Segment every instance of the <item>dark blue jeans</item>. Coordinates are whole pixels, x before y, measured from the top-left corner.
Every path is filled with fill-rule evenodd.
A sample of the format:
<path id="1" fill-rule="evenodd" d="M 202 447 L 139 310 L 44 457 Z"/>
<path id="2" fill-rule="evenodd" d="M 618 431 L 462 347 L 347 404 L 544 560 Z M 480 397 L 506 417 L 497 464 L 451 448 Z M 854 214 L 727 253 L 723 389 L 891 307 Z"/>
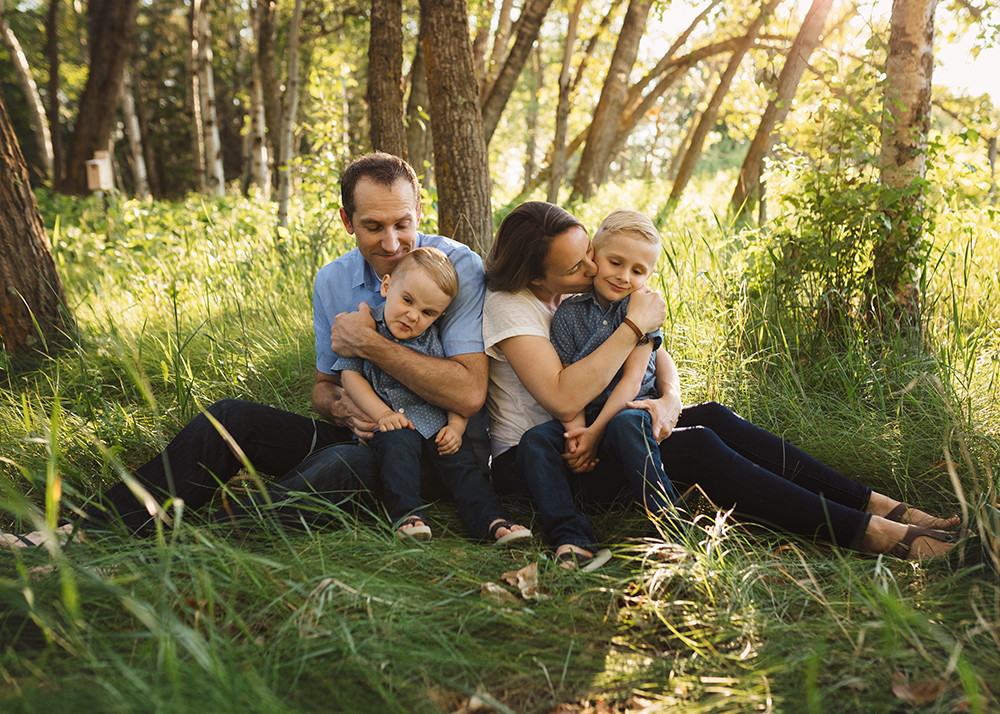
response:
<path id="1" fill-rule="evenodd" d="M 742 517 L 777 529 L 859 550 L 871 515 L 863 512 L 872 490 L 844 476 L 778 437 L 746 421 L 721 404 L 711 402 L 685 408 L 673 434 L 660 444 L 659 451 L 666 475 L 679 491 L 697 484 L 719 508 L 733 508 Z M 494 460 L 493 470 L 494 487 L 499 494 L 516 494 L 531 491 L 527 475 L 538 462 L 553 464 L 553 453 L 521 454 L 524 443 L 523 436 L 521 444 Z M 603 481 L 587 474 L 567 476 L 585 498 L 606 502 L 615 488 L 622 489 L 623 481 Z M 584 529 L 579 521 L 576 535 L 594 539 L 589 525 L 583 518 Z M 550 452 L 561 452 L 562 444 L 553 443 Z"/>
<path id="2" fill-rule="evenodd" d="M 351 434 L 347 429 L 256 403 L 227 399 L 214 403 L 207 410 L 232 437 L 258 472 L 280 478 L 268 491 L 271 500 L 280 504 L 275 512 L 297 523 L 304 513 L 289 492 L 313 493 L 333 502 L 340 502 L 362 491 L 378 492 L 377 466 L 371 450 L 351 442 Z M 220 483 L 224 483 L 237 474 L 244 466 L 205 414 L 199 414 L 170 441 L 165 450 L 135 471 L 136 479 L 158 499 L 173 497 L 182 498 L 187 508 L 199 508 L 211 501 Z M 93 524 L 105 524 L 116 520 L 136 534 L 148 534 L 153 526 L 150 515 L 124 483 L 120 482 L 96 498 L 88 512 Z"/>
<path id="3" fill-rule="evenodd" d="M 523 434 L 516 452 L 517 462 L 542 517 L 543 530 L 551 542 L 557 546 L 568 543 L 589 549 L 593 548 L 594 536 L 588 520 L 575 505 L 573 498 L 575 490 L 604 502 L 627 488 L 636 503 L 658 517 L 668 518 L 672 515 L 676 494 L 663 470 L 652 432 L 650 416 L 646 411 L 626 409 L 611 419 L 606 427 L 597 455 L 599 461 L 594 471 L 587 474 L 574 474 L 565 465 L 562 455 L 565 446 L 564 427 L 557 419 L 535 427 Z M 599 492 L 592 489 L 599 485 Z"/>
<path id="4" fill-rule="evenodd" d="M 445 488 L 453 497 L 464 524 L 474 538 L 483 539 L 487 537 L 490 523 L 498 519 L 507 519 L 507 514 L 475 459 L 471 442 L 465 437 L 457 453 L 446 455 L 439 454 L 435 442 L 412 429 L 399 429 L 385 432 L 376 432 L 369 443 L 378 461 L 383 497 L 391 519 L 396 522 L 413 513 L 425 521 L 422 509 L 420 474 L 421 455 L 429 462 Z"/>

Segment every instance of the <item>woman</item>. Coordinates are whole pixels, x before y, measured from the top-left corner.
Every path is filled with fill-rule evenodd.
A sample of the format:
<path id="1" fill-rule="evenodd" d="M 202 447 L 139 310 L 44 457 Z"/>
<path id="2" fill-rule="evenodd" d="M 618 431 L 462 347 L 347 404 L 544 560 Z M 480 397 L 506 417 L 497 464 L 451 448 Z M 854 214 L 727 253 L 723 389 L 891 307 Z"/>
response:
<path id="1" fill-rule="evenodd" d="M 605 461 L 588 473 L 573 473 L 562 467 L 559 479 L 548 477 L 563 460 L 561 438 L 552 438 L 552 430 L 536 430 L 521 443 L 527 431 L 554 418 L 565 419 L 579 412 L 608 385 L 636 343 L 635 332 L 624 324 L 591 355 L 564 368 L 549 340 L 551 317 L 564 295 L 590 289 L 596 269 L 588 235 L 580 222 L 563 209 L 543 202 L 528 202 L 513 210 L 501 224 L 485 265 L 487 294 L 484 305 L 484 340 L 490 363 L 488 402 L 493 457 L 492 476 L 498 494 L 531 492 L 542 515 L 547 536 L 553 537 L 549 522 L 573 523 L 554 537 L 557 557 L 569 565 L 576 562 L 598 565 L 590 525 L 571 503 L 574 490 L 585 498 L 604 502 L 626 487 L 626 476 Z M 735 508 L 742 517 L 790 532 L 866 552 L 888 553 L 905 558 L 941 557 L 952 548 L 958 536 L 935 529 L 957 526 L 957 518 L 941 519 L 909 507 L 846 478 L 777 437 L 745 421 L 720 404 L 709 403 L 681 409 L 677 371 L 668 353 L 657 352 L 657 399 L 630 403 L 629 408 L 648 410 L 666 474 L 680 491 L 696 484 L 721 508 Z M 626 316 L 646 334 L 662 326 L 666 309 L 656 293 L 633 293 Z M 549 434 L 546 440 L 533 437 L 539 431 Z"/>

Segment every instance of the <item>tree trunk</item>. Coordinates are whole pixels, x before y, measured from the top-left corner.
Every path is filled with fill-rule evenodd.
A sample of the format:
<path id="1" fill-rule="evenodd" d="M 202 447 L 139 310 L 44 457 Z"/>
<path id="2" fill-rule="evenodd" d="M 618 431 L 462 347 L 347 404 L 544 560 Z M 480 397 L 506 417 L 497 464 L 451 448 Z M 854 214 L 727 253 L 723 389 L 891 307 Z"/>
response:
<path id="1" fill-rule="evenodd" d="M 371 143 L 373 150 L 386 152 L 407 159 L 406 135 L 403 120 L 402 61 L 403 56 L 402 11 L 401 0 L 373 0 L 371 5 L 370 26 L 370 38 L 368 52 L 367 95 Z"/>
<path id="2" fill-rule="evenodd" d="M 149 141 L 149 120 L 146 112 L 147 100 L 147 95 L 141 71 L 136 76 L 137 80 L 134 85 L 136 97 L 136 113 L 139 124 L 141 143 L 144 155 L 147 179 L 151 196 L 158 197 L 163 195 L 162 184 L 155 160 L 155 153 Z"/>
<path id="3" fill-rule="evenodd" d="M 535 85 L 529 103 L 527 117 L 527 126 L 528 132 L 525 155 L 523 190 L 529 190 L 536 170 L 536 153 L 539 106 L 539 97 L 543 88 L 544 74 L 540 47 L 536 49 L 533 53 L 533 72 L 535 80 Z"/>
<path id="4" fill-rule="evenodd" d="M 407 126 L 406 131 L 409 162 L 413 167 L 425 188 L 430 188 L 433 183 L 433 145 L 429 111 L 429 98 L 424 47 L 424 23 L 421 21 L 415 53 L 410 72 L 409 83 L 410 89 L 407 104 Z"/>
<path id="5" fill-rule="evenodd" d="M 885 115 L 880 160 L 881 180 L 892 199 L 885 208 L 892 227 L 875 248 L 873 272 L 876 286 L 883 297 L 894 299 L 898 308 L 912 317 L 916 316 L 919 297 L 918 279 L 922 263 L 920 248 L 923 236 L 923 190 L 918 183 L 926 173 L 926 144 L 930 118 L 933 61 L 934 17 L 937 0 L 893 0 L 891 28 L 884 95 Z"/>
<path id="6" fill-rule="evenodd" d="M 484 255 L 492 235 L 492 221 L 488 157 L 467 21 L 468 14 L 465 0 L 420 0 L 422 21 L 425 25 L 425 52 L 434 143 L 435 177 L 438 188 L 438 232 L 467 244 Z"/>
<path id="7" fill-rule="evenodd" d="M 200 81 L 198 71 L 198 28 L 199 22 L 197 18 L 199 4 L 196 0 L 192 0 L 188 15 L 188 29 L 189 33 L 187 51 L 185 57 L 185 68 L 187 84 L 185 104 L 191 136 L 192 151 L 194 160 L 195 189 L 198 194 L 205 193 L 206 179 L 205 151 L 200 95 Z"/>
<path id="8" fill-rule="evenodd" d="M 513 6 L 513 0 L 502 0 L 498 16 L 497 30 L 494 35 L 492 48 L 489 58 L 485 60 L 480 83 L 480 101 L 485 103 L 485 95 L 489 90 L 499 70 L 500 64 L 506 50 L 512 27 L 511 14 Z M 533 0 L 524 0 L 526 7 Z"/>
<path id="9" fill-rule="evenodd" d="M 738 41 L 725 71 L 721 77 L 718 85 L 700 119 L 678 170 L 678 174 L 671 191 L 669 203 L 675 206 L 691 177 L 709 131 L 715 124 L 717 114 L 743 59 L 755 41 L 768 17 L 781 0 L 771 0 L 749 26 L 745 35 Z"/>
<path id="10" fill-rule="evenodd" d="M 291 194 L 292 182 L 290 163 L 293 153 L 294 126 L 296 118 L 298 100 L 299 70 L 299 42 L 302 8 L 302 0 L 295 0 L 290 29 L 288 49 L 288 78 L 282 104 L 280 147 L 278 152 L 281 162 L 278 167 L 278 211 L 279 241 L 281 237 L 282 229 L 287 230 L 288 222 L 288 206 Z"/>
<path id="11" fill-rule="evenodd" d="M 221 196 L 225 195 L 225 182 L 221 143 L 216 108 L 213 67 L 213 55 L 211 47 L 211 19 L 208 9 L 208 0 L 192 0 L 195 6 L 198 51 L 197 56 L 199 87 L 199 96 L 206 170 L 205 194 L 210 195 Z"/>
<path id="12" fill-rule="evenodd" d="M 0 97 L 0 284 L 4 288 L 0 293 L 0 347 L 13 354 L 26 354 L 34 352 L 48 352 L 72 323 L 66 311 L 66 301 L 35 199 L 30 189 L 27 167 L 16 140 L 4 102 Z"/>
<path id="13" fill-rule="evenodd" d="M 490 34 L 490 29 L 494 7 L 494 0 L 484 0 L 477 16 L 477 30 L 473 44 L 473 57 L 475 72 L 481 83 L 481 87 L 485 85 L 486 49 Z M 418 43 L 423 42 L 419 38 Z"/>
<path id="14" fill-rule="evenodd" d="M 53 164 L 52 171 L 52 186 L 57 187 L 63 184 L 62 167 L 62 152 L 59 87 L 59 62 L 58 13 L 60 0 L 50 0 L 46 20 L 46 53 L 49 65 L 48 94 L 48 106 L 47 116 L 52 149 Z"/>
<path id="15" fill-rule="evenodd" d="M 45 110 L 25 56 L 3 13 L 3 4 L 0 2 L 0 31 L 18 77 L 27 104 L 41 159 L 46 180 L 52 181 L 54 164 L 52 143 L 48 124 L 45 118 Z"/>
<path id="16" fill-rule="evenodd" d="M 566 155 L 566 140 L 570 103 L 570 71 L 575 43 L 578 23 L 584 0 L 577 0 L 569 17 L 563 55 L 563 59 L 559 82 L 559 92 L 554 135 L 551 156 L 547 201 L 554 204 L 558 203 L 559 193 L 565 173 Z"/>
<path id="17" fill-rule="evenodd" d="M 66 167 L 66 188 L 70 193 L 83 194 L 88 192 L 85 162 L 93 157 L 95 151 L 107 149 L 117 118 L 117 110 L 125 66 L 134 49 L 138 0 L 89 0 L 87 12 L 88 16 L 90 59 L 87 82 L 80 99 L 75 131 L 70 144 Z"/>
<path id="18" fill-rule="evenodd" d="M 266 127 L 261 70 L 258 53 L 254 53 L 251 61 L 252 67 L 252 78 L 250 92 L 250 114 L 249 155 L 249 180 L 251 184 L 257 186 L 263 199 L 269 200 L 271 187 L 266 138 Z M 259 36 L 259 26 L 255 31 L 255 36 Z"/>
<path id="19" fill-rule="evenodd" d="M 610 160 L 609 155 L 629 83 L 629 76 L 637 55 L 639 44 L 645 29 L 646 21 L 652 2 L 648 0 L 631 0 L 617 41 L 615 50 L 592 122 L 591 130 L 578 167 L 570 197 L 571 202 L 580 199 L 587 200 L 604 180 Z"/>
<path id="20" fill-rule="evenodd" d="M 258 44 L 258 60 L 260 68 L 265 117 L 266 138 L 270 151 L 270 168 L 273 173 L 281 164 L 280 150 L 282 133 L 281 122 L 281 110 L 282 96 L 277 72 L 276 43 L 277 10 L 273 0 L 257 0 L 256 8 L 259 31 L 257 38 Z"/>
<path id="21" fill-rule="evenodd" d="M 132 76 L 130 70 L 126 67 L 123 78 L 122 106 L 131 154 L 136 197 L 143 201 L 151 200 L 144 155 L 139 121 L 136 113 L 133 89 Z"/>
<path id="22" fill-rule="evenodd" d="M 730 204 L 733 214 L 741 220 L 752 213 L 761 197 L 760 175 L 763 168 L 763 162 L 769 153 L 774 140 L 774 127 L 784 121 L 790 109 L 802 75 L 811 55 L 819 43 L 819 39 L 834 0 L 814 0 L 786 57 L 785 63 L 779 76 L 774 98 L 770 100 L 762 116 L 757 130 L 746 155 Z"/>
<path id="23" fill-rule="evenodd" d="M 496 79 L 488 89 L 482 108 L 484 134 L 488 145 L 499 122 L 500 118 L 539 32 L 543 20 L 553 0 L 527 0 L 517 24 L 517 32 L 514 43 Z"/>

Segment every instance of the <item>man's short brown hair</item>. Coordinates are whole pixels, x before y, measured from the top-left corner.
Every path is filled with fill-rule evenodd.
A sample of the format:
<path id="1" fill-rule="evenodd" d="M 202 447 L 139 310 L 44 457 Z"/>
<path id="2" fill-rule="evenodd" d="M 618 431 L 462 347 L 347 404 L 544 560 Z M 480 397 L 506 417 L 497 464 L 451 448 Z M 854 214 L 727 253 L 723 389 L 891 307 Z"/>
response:
<path id="1" fill-rule="evenodd" d="M 372 152 L 358 157 L 350 164 L 340 178 L 342 204 L 348 220 L 352 222 L 356 207 L 354 195 L 357 183 L 362 178 L 366 178 L 378 184 L 391 188 L 397 180 L 404 179 L 413 189 L 417 206 L 421 205 L 421 197 L 420 185 L 414 169 L 402 158 L 383 152 Z"/>

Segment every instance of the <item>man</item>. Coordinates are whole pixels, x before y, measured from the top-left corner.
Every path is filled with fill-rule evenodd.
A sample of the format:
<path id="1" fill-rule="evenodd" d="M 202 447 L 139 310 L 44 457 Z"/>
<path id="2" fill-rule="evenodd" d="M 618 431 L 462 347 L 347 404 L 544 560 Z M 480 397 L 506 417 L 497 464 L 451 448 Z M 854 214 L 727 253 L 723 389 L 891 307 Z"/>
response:
<path id="1" fill-rule="evenodd" d="M 417 228 L 421 214 L 420 189 L 414 170 L 400 158 L 377 152 L 355 159 L 342 176 L 340 217 L 348 233 L 355 236 L 358 247 L 319 270 L 314 288 L 314 323 L 317 357 L 312 403 L 325 422 L 255 403 L 229 399 L 216 402 L 179 432 L 162 453 L 136 470 L 134 479 L 160 501 L 168 496 L 183 500 L 187 508 L 197 508 L 209 502 L 218 488 L 248 463 L 257 471 L 281 478 L 267 490 L 271 501 L 287 501 L 274 510 L 288 523 L 309 519 L 309 499 L 287 499 L 288 492 L 314 493 L 319 498 L 337 502 L 363 489 L 377 490 L 377 467 L 370 450 L 352 442 L 352 435 L 369 439 L 376 424 L 347 397 L 332 366 L 338 356 L 367 358 L 429 402 L 468 417 L 476 416 L 486 397 L 487 361 L 482 348 L 481 311 L 484 290 L 481 259 L 465 245 L 442 237 L 419 234 Z M 441 324 L 446 360 L 423 355 L 415 361 L 413 352 L 380 336 L 368 308 L 384 301 L 379 291 L 381 277 L 392 270 L 404 254 L 424 244 L 441 249 L 452 260 L 459 275 L 460 292 Z M 136 533 L 151 532 L 154 504 L 144 503 L 127 483 L 122 481 L 95 499 L 84 528 L 117 520 Z M 18 545 L 37 545 L 43 534 L 0 538 Z M 486 432 L 479 419 L 479 439 L 484 440 Z M 238 505 L 228 512 L 243 513 Z"/>

